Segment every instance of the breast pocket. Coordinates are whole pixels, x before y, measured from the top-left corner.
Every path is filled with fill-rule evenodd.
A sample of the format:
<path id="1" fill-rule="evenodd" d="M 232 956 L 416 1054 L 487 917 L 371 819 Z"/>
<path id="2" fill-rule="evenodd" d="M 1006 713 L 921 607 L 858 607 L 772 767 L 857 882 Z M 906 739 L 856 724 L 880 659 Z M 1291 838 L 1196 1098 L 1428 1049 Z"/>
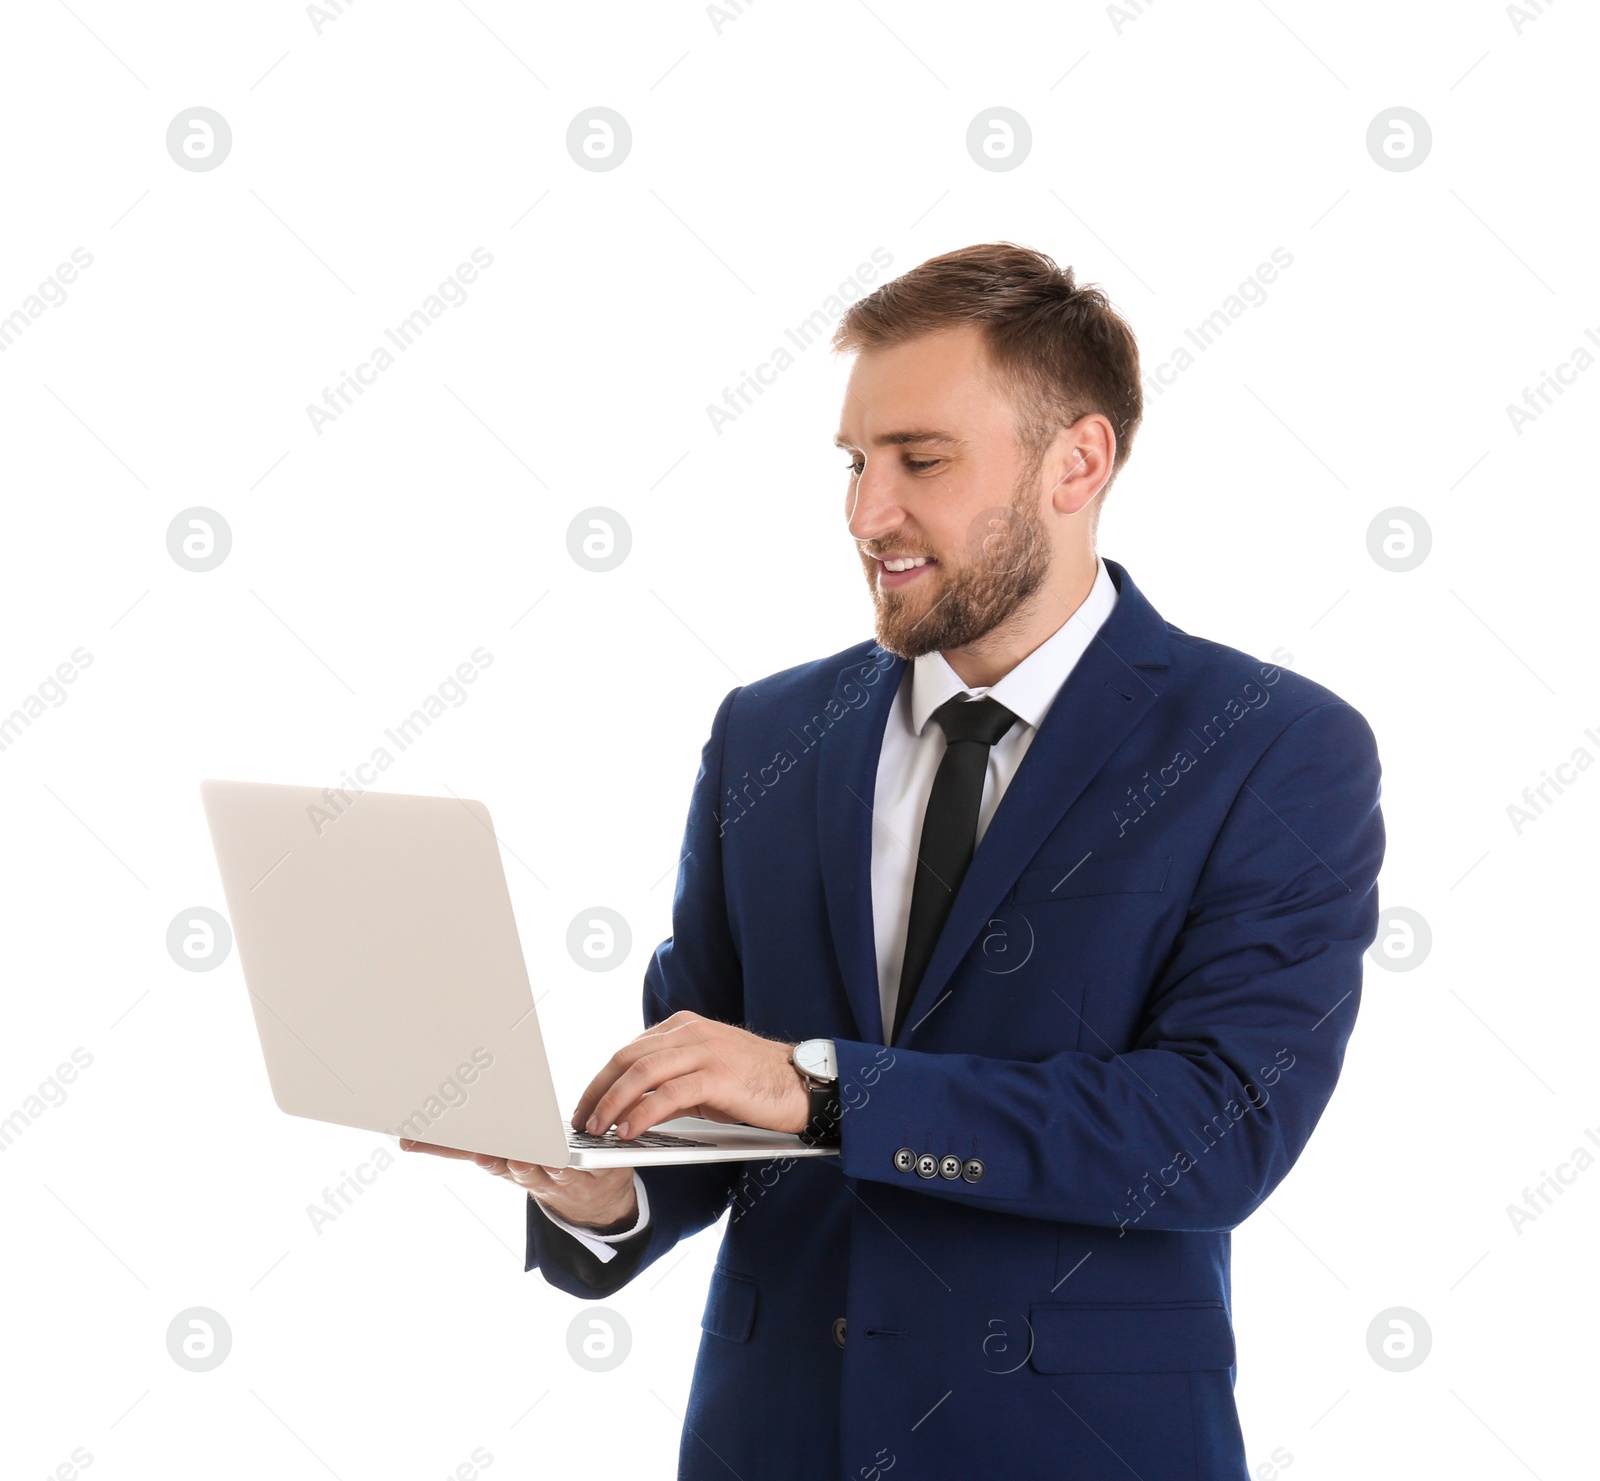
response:
<path id="1" fill-rule="evenodd" d="M 1128 894 L 1159 894 L 1164 890 L 1172 862 L 1171 856 L 1148 855 L 1129 858 L 1098 859 L 1092 856 L 1080 862 L 1033 868 L 1020 875 L 1009 900 L 1013 904 L 1033 903 L 1053 900 Z"/>

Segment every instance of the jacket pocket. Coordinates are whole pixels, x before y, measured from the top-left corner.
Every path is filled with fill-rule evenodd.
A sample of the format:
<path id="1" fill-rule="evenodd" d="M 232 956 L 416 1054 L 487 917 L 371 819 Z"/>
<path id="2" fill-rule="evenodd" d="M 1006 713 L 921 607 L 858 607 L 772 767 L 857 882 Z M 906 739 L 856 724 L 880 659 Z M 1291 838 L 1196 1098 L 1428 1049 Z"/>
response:
<path id="1" fill-rule="evenodd" d="M 1032 1367 L 1040 1373 L 1143 1373 L 1184 1372 L 1232 1368 L 1235 1360 L 1234 1338 L 1229 1318 L 1221 1302 L 1146 1304 L 1089 1304 L 1045 1303 L 1032 1306 L 1029 1319 L 1033 1329 Z"/>
<path id="2" fill-rule="evenodd" d="M 701 1325 L 704 1332 L 736 1342 L 748 1341 L 753 1325 L 757 1301 L 757 1285 L 752 1279 L 734 1274 L 718 1266 L 713 1271 L 708 1292 L 708 1297 Z"/>
<path id="3" fill-rule="evenodd" d="M 1098 860 L 1092 857 L 1075 866 L 1071 864 L 1027 870 L 1020 875 L 1010 898 L 1012 903 L 1038 902 L 1047 900 L 1130 893 L 1158 893 L 1163 891 L 1172 860 L 1170 856 L 1145 856 L 1132 858 Z"/>

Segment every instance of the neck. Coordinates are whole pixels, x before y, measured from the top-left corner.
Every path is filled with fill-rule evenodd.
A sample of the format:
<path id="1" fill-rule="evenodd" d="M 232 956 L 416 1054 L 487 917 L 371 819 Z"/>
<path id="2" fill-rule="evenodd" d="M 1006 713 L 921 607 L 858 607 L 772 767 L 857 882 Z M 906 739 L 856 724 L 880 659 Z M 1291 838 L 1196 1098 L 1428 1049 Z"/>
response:
<path id="1" fill-rule="evenodd" d="M 943 656 L 965 686 L 990 687 L 1012 670 L 1062 627 L 1087 599 L 1098 575 L 1099 561 L 1093 549 L 1062 555 L 1037 593 L 1005 621 L 971 645 L 943 651 Z"/>

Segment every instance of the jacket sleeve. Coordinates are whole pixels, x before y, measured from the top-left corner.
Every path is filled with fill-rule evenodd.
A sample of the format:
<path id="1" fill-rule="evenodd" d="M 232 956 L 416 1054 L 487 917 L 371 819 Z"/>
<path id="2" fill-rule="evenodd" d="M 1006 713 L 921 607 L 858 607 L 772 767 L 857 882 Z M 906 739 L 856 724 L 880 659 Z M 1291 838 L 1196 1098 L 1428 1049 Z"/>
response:
<path id="1" fill-rule="evenodd" d="M 690 803 L 672 911 L 673 934 L 657 948 L 645 974 L 643 1004 L 645 1026 L 652 1026 L 677 1011 L 689 1010 L 733 1024 L 744 1021 L 742 966 L 729 927 L 723 881 L 719 800 L 722 793 L 722 756 L 729 712 L 738 689 L 722 700 L 704 748 Z M 607 1262 L 549 1220 L 529 1197 L 525 1270 L 540 1269 L 549 1285 L 586 1299 L 613 1294 L 680 1241 L 717 1221 L 727 1208 L 740 1162 L 639 1168 L 647 1190 L 649 1217 L 646 1226 L 615 1245 L 618 1254 Z"/>
<path id="2" fill-rule="evenodd" d="M 1289 1172 L 1331 1096 L 1359 1003 L 1363 954 L 1377 933 L 1377 879 L 1384 851 L 1376 744 L 1363 718 L 1347 704 L 1331 701 L 1300 716 L 1269 747 L 1235 797 L 1198 879 L 1183 928 L 1148 997 L 1139 1034 L 1127 1053 L 1101 1048 L 1057 1054 L 1035 1062 L 892 1049 L 840 1040 L 842 1173 L 968 1204 L 1048 1220 L 1138 1230 L 1225 1231 L 1242 1222 Z M 927 1128 L 938 1144 L 911 1150 L 981 1160 L 976 1181 L 898 1170 L 894 1157 L 907 1128 Z"/>

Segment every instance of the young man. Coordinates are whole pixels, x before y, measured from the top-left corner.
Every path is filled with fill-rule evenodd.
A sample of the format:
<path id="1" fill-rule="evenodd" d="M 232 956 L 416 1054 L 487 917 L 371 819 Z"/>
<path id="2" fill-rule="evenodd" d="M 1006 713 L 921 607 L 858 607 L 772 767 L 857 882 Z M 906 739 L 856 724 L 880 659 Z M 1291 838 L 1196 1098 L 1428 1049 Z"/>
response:
<path id="1" fill-rule="evenodd" d="M 1228 1233 L 1260 1205 L 1297 1159 L 1330 1097 L 1355 1017 L 1384 844 L 1375 743 L 1362 717 L 1322 686 L 1171 626 L 1093 539 L 1100 504 L 1128 457 L 1142 411 L 1136 341 L 1102 294 L 1031 250 L 987 244 L 929 260 L 851 307 L 834 339 L 855 357 L 836 440 L 848 458 L 846 514 L 874 601 L 877 639 L 729 693 L 716 713 L 690 804 L 672 926 L 645 973 L 645 1032 L 616 1053 L 584 1092 L 573 1124 L 631 1135 L 684 1112 L 800 1132 L 820 1100 L 837 1105 L 838 1158 L 581 1173 L 476 1159 L 528 1189 L 528 1267 L 579 1298 L 607 1295 L 733 1207 L 713 1277 L 681 1453 L 681 1476 L 769 1478 L 1043 1476 L 1243 1481 L 1246 1466 L 1234 1400 Z"/>

